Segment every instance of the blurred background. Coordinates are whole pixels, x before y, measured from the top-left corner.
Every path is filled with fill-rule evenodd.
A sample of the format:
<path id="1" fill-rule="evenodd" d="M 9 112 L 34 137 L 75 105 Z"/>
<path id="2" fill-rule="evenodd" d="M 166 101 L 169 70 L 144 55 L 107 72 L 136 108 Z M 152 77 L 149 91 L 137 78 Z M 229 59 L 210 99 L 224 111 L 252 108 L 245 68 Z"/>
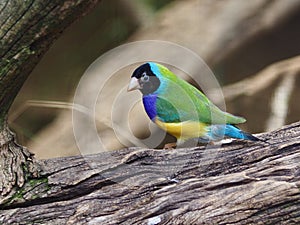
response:
<path id="1" fill-rule="evenodd" d="M 119 0 L 110 1 L 103 0 L 86 16 L 69 27 L 53 45 L 34 70 L 19 93 L 9 113 L 9 122 L 11 127 L 17 134 L 19 142 L 27 147 L 39 158 L 48 158 L 80 154 L 75 141 L 72 128 L 72 111 L 69 104 L 73 102 L 74 92 L 81 77 L 92 62 L 106 52 L 122 44 L 140 40 L 160 40 L 173 42 L 190 49 L 198 54 L 209 65 L 223 88 L 227 111 L 247 118 L 247 122 L 240 127 L 251 133 L 270 131 L 299 120 L 300 110 L 299 104 L 300 94 L 300 0 L 280 0 L 276 1 L 264 0 L 243 1 L 237 0 Z M 114 150 L 124 147 L 114 136 L 114 132 L 107 122 L 99 120 L 98 131 L 108 149 Z M 136 109 L 134 134 L 138 137 L 146 137 L 148 130 L 148 119 L 141 107 Z M 97 106 L 97 110 L 110 111 L 113 99 L 112 92 L 107 91 L 108 98 Z M 121 86 L 128 82 L 132 71 L 137 64 L 118 72 L 124 76 L 117 81 Z M 117 89 L 117 82 L 110 82 L 106 90 Z"/>

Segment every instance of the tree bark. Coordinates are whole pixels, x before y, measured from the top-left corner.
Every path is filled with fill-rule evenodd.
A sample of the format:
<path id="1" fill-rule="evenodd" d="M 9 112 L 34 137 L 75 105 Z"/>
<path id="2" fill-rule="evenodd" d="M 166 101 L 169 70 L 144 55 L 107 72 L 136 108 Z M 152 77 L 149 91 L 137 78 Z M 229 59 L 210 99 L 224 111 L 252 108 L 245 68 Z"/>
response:
<path id="1" fill-rule="evenodd" d="M 27 224 L 118 224 L 122 223 L 127 224 L 300 224 L 300 121 L 273 132 L 260 135 L 262 142 L 254 142 L 238 141 L 220 146 L 203 146 L 186 149 L 160 150 L 135 148 L 130 148 L 117 151 L 103 153 L 95 155 L 53 159 L 43 161 L 43 171 L 40 178 L 28 180 L 24 186 L 14 196 L 4 199 L 1 204 L 1 211 L 0 222 L 4 224 L 19 224 L 26 221 Z"/>
<path id="2" fill-rule="evenodd" d="M 14 136 L 8 128 L 7 123 L 7 113 L 16 95 L 30 73 L 41 58 L 53 42 L 68 25 L 85 13 L 96 4 L 99 0 L 79 0 L 75 1 L 69 0 L 54 0 L 49 1 L 39 0 L 22 1 L 12 0 L 0 1 L 0 37 L 1 41 L 0 50 L 0 55 L 1 59 L 0 64 L 0 142 L 0 194 L 5 195 L 9 193 L 14 186 L 22 186 L 27 176 L 36 176 L 38 171 L 33 161 L 32 156 L 26 149 L 16 144 Z"/>

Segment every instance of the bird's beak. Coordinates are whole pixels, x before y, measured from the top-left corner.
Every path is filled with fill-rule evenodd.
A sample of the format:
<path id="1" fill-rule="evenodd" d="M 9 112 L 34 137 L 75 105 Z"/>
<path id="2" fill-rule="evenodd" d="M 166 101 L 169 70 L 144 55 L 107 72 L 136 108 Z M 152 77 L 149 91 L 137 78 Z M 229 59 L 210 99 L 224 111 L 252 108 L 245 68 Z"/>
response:
<path id="1" fill-rule="evenodd" d="M 128 86 L 127 92 L 128 90 L 128 92 L 133 90 L 140 89 L 141 89 L 141 85 L 139 83 L 138 79 L 134 77 L 132 77 Z"/>

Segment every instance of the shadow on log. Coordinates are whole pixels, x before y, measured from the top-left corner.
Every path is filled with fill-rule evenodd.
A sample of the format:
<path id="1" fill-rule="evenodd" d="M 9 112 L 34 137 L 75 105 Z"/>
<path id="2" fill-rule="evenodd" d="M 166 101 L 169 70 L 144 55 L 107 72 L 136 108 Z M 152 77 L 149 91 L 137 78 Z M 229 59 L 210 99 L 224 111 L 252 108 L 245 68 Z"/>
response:
<path id="1" fill-rule="evenodd" d="M 259 137 L 269 143 L 236 141 L 220 146 L 203 146 L 187 149 L 162 150 L 131 148 L 94 155 L 52 159 L 39 162 L 44 169 L 40 178 L 27 181 L 25 185 L 11 196 L 2 199 L 0 220 L 0 224 L 18 224 L 25 221 L 29 224 L 37 223 L 50 224 L 117 224 L 121 223 L 130 224 L 300 224 L 300 121 L 273 132 L 259 135 Z"/>

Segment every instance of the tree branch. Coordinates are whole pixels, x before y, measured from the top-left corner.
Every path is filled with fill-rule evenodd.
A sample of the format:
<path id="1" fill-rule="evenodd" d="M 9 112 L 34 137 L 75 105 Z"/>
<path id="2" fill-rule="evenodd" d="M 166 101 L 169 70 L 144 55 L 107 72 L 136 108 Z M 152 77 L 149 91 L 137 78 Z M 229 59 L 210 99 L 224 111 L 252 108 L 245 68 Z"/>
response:
<path id="1" fill-rule="evenodd" d="M 106 152 L 95 155 L 53 159 L 43 161 L 43 172 L 41 178 L 29 180 L 21 190 L 14 196 L 1 201 L 2 213 L 0 221 L 6 224 L 16 224 L 22 221 L 33 223 L 37 221 L 48 224 L 80 224 L 84 223 L 97 224 L 115 224 L 119 223 L 136 224 L 280 224 L 300 224 L 300 139 L 300 121 L 273 132 L 261 135 L 260 138 L 268 142 L 250 142 L 238 141 L 220 146 L 204 146 L 186 149 L 162 150 L 131 148 L 110 152 Z"/>
<path id="2" fill-rule="evenodd" d="M 10 192 L 14 185 L 21 187 L 28 176 L 37 176 L 38 170 L 30 153 L 24 148 L 15 143 L 14 134 L 8 129 L 7 122 L 7 113 L 15 97 L 28 76 L 38 62 L 53 42 L 68 25 L 87 12 L 99 1 L 97 0 L 76 0 L 78 1 L 66 0 L 62 1 L 58 0 L 49 1 L 39 0 L 20 1 L 12 0 L 0 1 L 0 54 L 1 58 L 0 65 L 0 154 L 0 194 L 12 196 L 16 190 L 11 193 Z"/>
<path id="3" fill-rule="evenodd" d="M 10 0 L 0 2 L 1 11 L 0 16 L 1 25 L 0 26 L 0 36 L 1 40 L 0 51 L 1 60 L 0 65 L 1 70 L 0 75 L 2 82 L 0 86 L 0 109 L 2 121 L 6 115 L 9 108 L 20 88 L 41 57 L 48 49 L 55 39 L 60 35 L 63 30 L 75 20 L 85 13 L 99 1 L 97 0 L 83 0 L 73 1 L 69 0 L 59 1 L 43 1 L 39 0 L 21 1 Z"/>

